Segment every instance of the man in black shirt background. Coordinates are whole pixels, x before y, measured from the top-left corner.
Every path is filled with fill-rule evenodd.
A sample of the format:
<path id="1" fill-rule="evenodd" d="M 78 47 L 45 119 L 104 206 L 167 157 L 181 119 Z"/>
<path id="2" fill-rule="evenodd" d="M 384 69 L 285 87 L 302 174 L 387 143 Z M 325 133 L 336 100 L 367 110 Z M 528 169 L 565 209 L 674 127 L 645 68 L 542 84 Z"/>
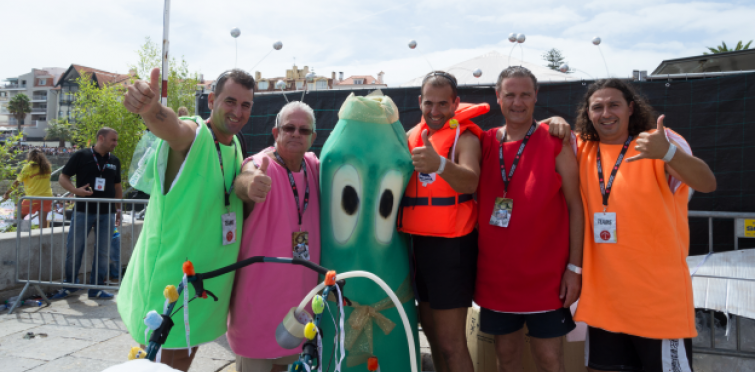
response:
<path id="1" fill-rule="evenodd" d="M 62 187 L 79 198 L 122 198 L 121 175 L 121 162 L 112 152 L 117 145 L 118 133 L 111 128 L 104 127 L 97 132 L 97 142 L 93 147 L 82 149 L 73 154 L 63 169 L 58 182 Z M 81 201 L 77 203 L 71 219 L 66 247 L 65 282 L 74 283 L 79 272 L 88 234 L 93 228 L 97 228 L 97 251 L 93 259 L 89 283 L 93 285 L 97 276 L 97 285 L 104 285 L 108 274 L 109 262 L 110 238 L 114 229 L 120 222 L 120 204 L 111 205 L 104 203 Z M 113 294 L 101 290 L 89 289 L 88 298 L 114 298 Z M 52 299 L 64 298 L 78 289 L 68 288 L 59 291 Z M 75 187 L 71 180 L 73 176 L 77 177 Z M 115 219 L 111 218 L 115 213 Z"/>

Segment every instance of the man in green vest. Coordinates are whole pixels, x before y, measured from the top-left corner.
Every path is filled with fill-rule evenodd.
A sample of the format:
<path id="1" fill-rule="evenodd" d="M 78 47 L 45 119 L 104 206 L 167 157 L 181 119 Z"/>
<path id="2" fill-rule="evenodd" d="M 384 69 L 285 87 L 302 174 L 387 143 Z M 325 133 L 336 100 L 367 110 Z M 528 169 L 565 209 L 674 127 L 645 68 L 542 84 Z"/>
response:
<path id="1" fill-rule="evenodd" d="M 152 309 L 162 314 L 164 301 L 163 291 L 167 285 L 177 285 L 183 276 L 182 265 L 188 258 L 197 272 L 206 272 L 235 263 L 238 255 L 241 227 L 243 220 L 243 205 L 232 190 L 234 179 L 239 173 L 243 157 L 240 142 L 234 137 L 246 123 L 251 113 L 255 83 L 253 77 L 238 68 L 225 72 L 216 80 L 214 90 L 208 97 L 208 105 L 212 112 L 206 124 L 200 117 L 178 117 L 171 109 L 159 104 L 160 70 L 156 68 L 151 71 L 150 82 L 138 81 L 128 86 L 123 102 L 129 111 L 140 115 L 149 129 L 160 139 L 156 146 L 154 169 L 155 179 L 142 231 L 137 242 L 117 298 L 119 312 L 133 339 L 144 346 L 149 342 L 143 317 Z M 200 298 L 188 307 L 180 307 L 173 317 L 175 325 L 163 346 L 160 361 L 178 370 L 188 371 L 199 344 L 211 342 L 226 332 L 228 308 L 234 276 L 226 274 L 205 283 L 205 288 L 217 295 L 219 302 Z M 185 295 L 189 300 L 196 296 L 191 285 L 177 301 L 183 306 Z"/>

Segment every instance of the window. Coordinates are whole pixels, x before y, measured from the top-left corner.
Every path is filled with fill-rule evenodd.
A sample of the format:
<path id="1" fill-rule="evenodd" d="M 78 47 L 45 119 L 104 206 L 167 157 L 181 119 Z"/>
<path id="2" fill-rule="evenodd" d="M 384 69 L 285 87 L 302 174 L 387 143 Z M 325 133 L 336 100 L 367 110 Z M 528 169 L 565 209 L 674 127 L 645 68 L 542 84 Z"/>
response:
<path id="1" fill-rule="evenodd" d="M 315 84 L 313 83 L 308 83 L 307 85 L 307 89 L 310 90 L 314 90 L 315 88 Z"/>
<path id="2" fill-rule="evenodd" d="M 296 88 L 297 90 L 301 90 L 303 87 L 303 81 L 296 81 Z"/>
<path id="3" fill-rule="evenodd" d="M 360 85 L 364 84 L 364 79 L 362 78 L 358 79 L 353 79 L 354 83 L 354 85 Z"/>
<path id="4" fill-rule="evenodd" d="M 267 90 L 269 87 L 269 82 L 267 81 L 262 81 L 258 82 L 258 89 L 261 90 Z"/>
<path id="5" fill-rule="evenodd" d="M 45 84 L 46 86 L 46 79 L 39 79 L 38 85 L 44 86 Z"/>
<path id="6" fill-rule="evenodd" d="M 327 90 L 328 88 L 327 80 L 323 80 L 325 79 L 321 80 L 318 80 L 316 83 L 316 89 L 319 90 Z"/>

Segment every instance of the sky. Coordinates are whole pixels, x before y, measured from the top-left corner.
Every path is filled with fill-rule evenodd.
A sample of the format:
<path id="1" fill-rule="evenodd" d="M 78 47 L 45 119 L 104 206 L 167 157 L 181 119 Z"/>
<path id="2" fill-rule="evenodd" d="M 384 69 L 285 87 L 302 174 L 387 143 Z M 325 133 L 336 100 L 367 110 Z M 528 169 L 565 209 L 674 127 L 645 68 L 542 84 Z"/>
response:
<path id="1" fill-rule="evenodd" d="M 724 41 L 731 47 L 738 41 L 755 39 L 755 0 L 712 1 L 652 0 L 617 1 L 485 0 L 383 0 L 379 1 L 343 0 L 229 1 L 171 0 L 169 55 L 186 59 L 191 70 L 213 79 L 222 72 L 234 67 L 261 72 L 263 77 L 284 76 L 294 63 L 313 68 L 319 76 L 342 71 L 346 75 L 376 75 L 383 70 L 388 86 L 396 86 L 430 71 L 430 64 L 438 70 L 492 51 L 508 55 L 514 46 L 506 39 L 510 33 L 524 33 L 527 40 L 512 55 L 529 62 L 546 65 L 541 55 L 551 48 L 558 48 L 578 76 L 599 78 L 608 76 L 627 77 L 636 69 L 651 72 L 664 60 L 698 55 Z M 148 37 L 161 44 L 163 29 L 163 0 L 70 0 L 65 2 L 48 0 L 22 1 L 0 0 L 0 23 L 4 31 L 1 45 L 0 80 L 30 72 L 32 68 L 68 67 L 73 63 L 112 72 L 125 73 L 137 62 L 137 51 Z M 280 51 L 273 50 L 272 44 L 279 39 L 284 45 Z M 236 40 L 229 33 L 236 26 L 242 31 Z M 603 40 L 598 48 L 590 42 L 596 35 Z M 406 45 L 412 39 L 418 42 L 414 51 Z"/>

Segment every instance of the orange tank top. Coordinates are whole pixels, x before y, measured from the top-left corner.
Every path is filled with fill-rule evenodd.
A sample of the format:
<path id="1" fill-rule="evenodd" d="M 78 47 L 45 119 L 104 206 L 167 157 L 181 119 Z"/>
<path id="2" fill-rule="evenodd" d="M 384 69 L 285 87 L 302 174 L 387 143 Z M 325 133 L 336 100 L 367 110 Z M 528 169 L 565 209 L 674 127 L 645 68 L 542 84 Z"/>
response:
<path id="1" fill-rule="evenodd" d="M 645 159 L 629 163 L 625 161 L 620 166 L 609 197 L 607 211 L 616 213 L 617 244 L 596 243 L 593 234 L 594 213 L 603 211 L 603 201 L 598 179 L 596 157 L 598 141 L 579 142 L 578 155 L 581 193 L 585 212 L 585 227 L 582 292 L 575 318 L 591 326 L 609 331 L 656 339 L 696 338 L 695 318 L 691 280 L 686 261 L 689 245 L 687 210 L 689 187 L 682 183 L 674 193 L 670 187 L 663 161 Z M 601 144 L 602 170 L 607 179 L 624 144 L 611 145 Z M 626 158 L 637 155 L 636 138 L 630 143 Z"/>

